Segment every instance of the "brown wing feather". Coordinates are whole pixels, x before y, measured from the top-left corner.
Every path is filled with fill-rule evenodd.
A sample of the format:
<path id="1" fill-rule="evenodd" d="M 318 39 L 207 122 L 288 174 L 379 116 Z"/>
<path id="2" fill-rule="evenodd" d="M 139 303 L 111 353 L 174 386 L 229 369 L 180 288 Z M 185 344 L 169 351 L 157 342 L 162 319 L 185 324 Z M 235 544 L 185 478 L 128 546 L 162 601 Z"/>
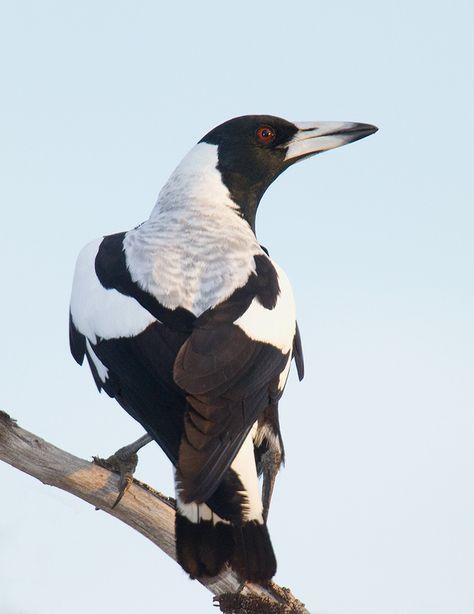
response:
<path id="1" fill-rule="evenodd" d="M 179 451 L 178 472 L 184 501 L 205 501 L 216 489 L 224 473 L 230 465 L 257 417 L 278 394 L 277 387 L 279 376 L 289 358 L 272 345 L 252 340 L 236 325 L 220 323 L 214 328 L 208 323 L 205 328 L 197 328 L 179 350 L 174 367 L 174 378 L 176 383 L 187 392 L 188 410 L 185 417 L 185 428 Z"/>

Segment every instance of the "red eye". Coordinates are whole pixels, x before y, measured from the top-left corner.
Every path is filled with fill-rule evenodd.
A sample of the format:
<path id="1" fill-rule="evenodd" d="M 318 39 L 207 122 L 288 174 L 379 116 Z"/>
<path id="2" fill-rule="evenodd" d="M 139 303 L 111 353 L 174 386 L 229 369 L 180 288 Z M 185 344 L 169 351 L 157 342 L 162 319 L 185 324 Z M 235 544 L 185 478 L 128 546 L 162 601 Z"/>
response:
<path id="1" fill-rule="evenodd" d="M 257 138 L 260 143 L 267 144 L 272 143 L 275 138 L 275 131 L 271 127 L 267 126 L 262 126 L 257 129 L 256 134 Z"/>

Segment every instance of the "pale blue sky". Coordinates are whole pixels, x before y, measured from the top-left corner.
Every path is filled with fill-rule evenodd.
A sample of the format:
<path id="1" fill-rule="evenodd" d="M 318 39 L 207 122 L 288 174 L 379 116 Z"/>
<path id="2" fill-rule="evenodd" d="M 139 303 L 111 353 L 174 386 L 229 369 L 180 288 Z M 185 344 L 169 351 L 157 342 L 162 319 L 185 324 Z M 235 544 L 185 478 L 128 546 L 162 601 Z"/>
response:
<path id="1" fill-rule="evenodd" d="M 468 614 L 474 613 L 473 376 L 474 357 L 473 226 L 474 50 L 472 1 L 379 1 L 197 3 L 20 1 L 0 4 L 1 111 L 0 116 L 0 196 L 3 234 L 0 243 L 2 294 L 0 327 L 2 340 L 0 405 L 25 427 L 80 456 L 107 455 L 142 432 L 114 402 L 97 394 L 89 373 L 72 362 L 67 344 L 67 311 L 76 252 L 91 238 L 130 228 L 147 217 L 161 186 L 180 159 L 205 132 L 225 119 L 247 113 L 271 113 L 292 120 L 344 120 L 374 123 L 381 129 L 374 137 L 300 163 L 281 176 L 264 197 L 257 222 L 258 236 L 289 275 L 295 291 L 306 359 L 306 379 L 300 385 L 292 375 L 280 409 L 288 463 L 278 479 L 269 524 L 280 566 L 276 580 L 292 588 L 315 614 Z M 77 499 L 47 487 L 5 465 L 0 465 L 0 614 L 118 614 L 134 612 L 211 612 L 211 596 L 144 538 Z M 142 453 L 137 476 L 169 494 L 172 473 L 160 449 L 149 447 Z"/>

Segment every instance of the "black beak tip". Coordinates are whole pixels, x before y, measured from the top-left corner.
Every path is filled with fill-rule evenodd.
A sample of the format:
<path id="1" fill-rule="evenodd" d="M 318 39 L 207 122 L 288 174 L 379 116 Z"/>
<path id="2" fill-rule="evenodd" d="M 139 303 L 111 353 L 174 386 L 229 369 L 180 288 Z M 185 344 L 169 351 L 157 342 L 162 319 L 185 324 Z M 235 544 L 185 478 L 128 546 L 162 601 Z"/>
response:
<path id="1" fill-rule="evenodd" d="M 378 131 L 378 127 L 371 124 L 361 123 L 352 123 L 348 129 L 347 127 L 333 134 L 345 134 L 353 136 L 353 140 L 358 140 L 364 138 L 373 134 Z"/>
<path id="2" fill-rule="evenodd" d="M 378 131 L 378 127 L 374 125 L 370 124 L 356 124 L 354 130 L 354 140 L 359 140 L 365 138 L 374 134 Z"/>
<path id="3" fill-rule="evenodd" d="M 369 134 L 373 134 L 377 132 L 379 128 L 377 126 L 369 124 L 367 124 L 367 128 L 369 132 Z"/>
<path id="4" fill-rule="evenodd" d="M 364 136 L 368 136 L 377 132 L 378 131 L 378 127 L 374 125 L 370 124 L 361 123 L 357 123 L 351 131 L 355 132 L 359 132 L 364 134 Z"/>

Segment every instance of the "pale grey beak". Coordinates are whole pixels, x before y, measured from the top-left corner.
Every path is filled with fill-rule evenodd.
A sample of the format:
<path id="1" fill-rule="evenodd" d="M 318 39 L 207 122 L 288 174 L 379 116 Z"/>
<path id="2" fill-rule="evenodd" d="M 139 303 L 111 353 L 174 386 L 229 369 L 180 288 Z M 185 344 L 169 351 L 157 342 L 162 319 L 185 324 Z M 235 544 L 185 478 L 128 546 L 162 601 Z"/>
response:
<path id="1" fill-rule="evenodd" d="M 369 124 L 345 122 L 320 122 L 314 123 L 308 122 L 294 123 L 298 131 L 289 143 L 286 151 L 285 161 L 296 161 L 300 158 L 305 157 L 336 148 L 363 138 L 376 132 L 378 128 Z"/>

